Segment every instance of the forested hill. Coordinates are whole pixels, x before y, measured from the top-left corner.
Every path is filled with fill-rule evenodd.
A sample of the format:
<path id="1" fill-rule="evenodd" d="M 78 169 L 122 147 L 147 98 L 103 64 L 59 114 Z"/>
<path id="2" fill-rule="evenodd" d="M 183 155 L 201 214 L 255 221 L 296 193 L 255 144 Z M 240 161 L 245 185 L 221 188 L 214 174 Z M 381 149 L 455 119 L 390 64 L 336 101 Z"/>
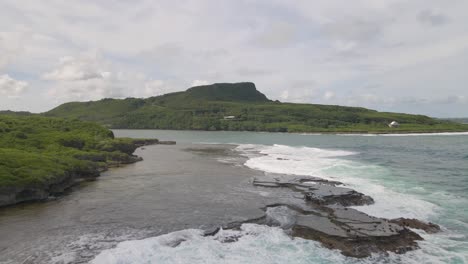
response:
<path id="1" fill-rule="evenodd" d="M 283 103 L 269 100 L 265 95 L 258 91 L 253 83 L 223 83 L 193 87 L 183 92 L 172 93 L 145 99 L 132 98 L 122 99 L 103 99 L 98 101 L 66 103 L 43 114 L 49 116 L 72 118 L 97 122 L 112 128 L 165 129 L 223 130 L 243 131 L 298 132 L 373 132 L 381 133 L 408 132 L 468 131 L 468 126 L 452 122 L 434 119 L 426 116 L 383 112 L 356 107 L 347 107 L 330 105 Z M 402 125 L 398 128 L 389 128 L 387 124 L 395 120 Z"/>

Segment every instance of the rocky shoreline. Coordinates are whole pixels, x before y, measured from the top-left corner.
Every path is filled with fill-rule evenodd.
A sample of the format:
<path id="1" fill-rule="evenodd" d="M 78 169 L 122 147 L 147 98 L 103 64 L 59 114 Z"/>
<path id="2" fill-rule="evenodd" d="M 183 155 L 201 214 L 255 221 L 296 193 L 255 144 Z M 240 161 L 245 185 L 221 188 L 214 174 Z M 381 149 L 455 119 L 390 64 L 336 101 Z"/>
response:
<path id="1" fill-rule="evenodd" d="M 126 155 L 113 157 L 112 160 L 106 160 L 99 156 L 93 157 L 90 160 L 94 162 L 100 162 L 98 166 L 93 163 L 85 169 L 77 169 L 66 173 L 60 177 L 55 177 L 44 184 L 36 186 L 18 186 L 0 187 L 0 208 L 24 202 L 43 201 L 62 194 L 67 190 L 80 182 L 88 180 L 95 180 L 103 172 L 111 168 L 133 163 L 144 160 L 142 158 L 132 154 L 136 149 L 143 146 L 159 144 L 168 145 L 176 144 L 176 141 L 160 141 L 156 139 L 134 139 L 131 147 L 125 146 L 125 149 L 117 149 Z"/>
<path id="2" fill-rule="evenodd" d="M 441 227 L 432 223 L 428 223 L 415 219 L 400 218 L 396 219 L 387 219 L 370 216 L 360 211 L 349 207 L 374 204 L 374 200 L 370 197 L 349 188 L 342 187 L 342 182 L 324 180 L 317 177 L 284 175 L 280 174 L 266 173 L 262 176 L 255 176 L 252 183 L 256 188 L 281 192 L 277 200 L 273 199 L 263 210 L 265 214 L 261 217 L 240 222 L 234 222 L 221 227 L 223 229 L 239 229 L 243 223 L 253 223 L 280 227 L 293 237 L 298 237 L 318 241 L 325 247 L 331 249 L 337 249 L 345 256 L 360 258 L 369 257 L 372 253 L 385 254 L 392 252 L 400 254 L 419 248 L 417 241 L 424 240 L 420 235 L 410 229 L 419 229 L 429 233 L 439 232 Z M 195 152 L 202 153 L 217 152 L 217 148 L 200 149 Z M 205 236 L 211 236 L 216 235 L 220 228 L 216 228 L 205 232 Z M 227 238 L 224 242 L 232 242 L 237 241 L 238 237 Z M 291 193 L 288 198 L 284 200 L 284 191 Z"/>

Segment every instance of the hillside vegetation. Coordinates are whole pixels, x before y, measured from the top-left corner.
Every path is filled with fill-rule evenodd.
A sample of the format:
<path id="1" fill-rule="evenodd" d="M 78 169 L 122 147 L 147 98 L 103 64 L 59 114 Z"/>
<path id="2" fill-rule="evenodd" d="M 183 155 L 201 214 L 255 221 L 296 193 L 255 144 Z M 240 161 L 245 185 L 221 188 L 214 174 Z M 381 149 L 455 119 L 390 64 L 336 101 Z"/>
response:
<path id="1" fill-rule="evenodd" d="M 180 92 L 144 99 L 131 98 L 123 99 L 105 99 L 98 101 L 66 103 L 46 113 L 45 116 L 65 117 L 97 122 L 111 128 L 202 130 L 260 131 L 281 132 L 336 132 L 389 133 L 418 132 L 468 131 L 468 126 L 448 121 L 439 120 L 425 116 L 396 113 L 379 112 L 359 107 L 347 107 L 332 105 L 305 104 L 283 103 L 269 100 L 265 95 L 257 91 L 253 83 L 244 83 L 221 84 L 193 87 L 184 92 Z M 387 124 L 395 120 L 402 125 L 398 128 L 389 128 Z M 234 116 L 233 119 L 225 120 L 225 116 Z"/>
<path id="2" fill-rule="evenodd" d="M 468 124 L 468 118 L 448 118 L 444 120 L 455 122 L 464 124 Z"/>
<path id="3" fill-rule="evenodd" d="M 113 132 L 96 123 L 37 116 L 8 115 L 0 114 L 0 206 L 28 200 L 47 198 L 49 194 L 62 191 L 73 184 L 78 178 L 99 176 L 99 172 L 110 166 L 138 161 L 138 157 L 131 155 L 138 146 L 149 142 L 143 140 L 123 139 L 114 139 Z"/>

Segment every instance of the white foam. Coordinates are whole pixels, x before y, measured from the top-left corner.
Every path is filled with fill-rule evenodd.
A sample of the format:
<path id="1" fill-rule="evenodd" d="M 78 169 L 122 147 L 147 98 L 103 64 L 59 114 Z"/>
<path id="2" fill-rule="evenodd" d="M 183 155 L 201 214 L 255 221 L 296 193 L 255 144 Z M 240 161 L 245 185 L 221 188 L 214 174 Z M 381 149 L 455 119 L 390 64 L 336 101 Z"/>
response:
<path id="1" fill-rule="evenodd" d="M 430 241 L 421 242 L 422 249 L 399 255 L 391 253 L 387 255 L 374 255 L 368 258 L 362 259 L 349 258 L 342 255 L 336 250 L 329 250 L 321 246 L 318 242 L 290 237 L 280 228 L 251 224 L 243 224 L 239 230 L 222 230 L 214 236 L 204 237 L 202 230 L 192 229 L 179 231 L 156 237 L 140 240 L 128 241 L 118 244 L 116 248 L 104 250 L 89 263 L 98 264 L 108 264 L 153 263 L 164 264 L 187 263 L 195 264 L 202 263 L 225 263 L 229 264 L 246 263 L 270 264 L 277 263 L 293 263 L 297 264 L 310 263 L 343 263 L 347 264 L 362 263 L 385 263 L 389 264 L 404 263 L 447 263 L 449 259 L 454 263 L 463 263 L 465 255 L 452 252 L 444 248 L 437 247 Z M 450 244 L 448 247 L 465 245 Z"/>
<path id="2" fill-rule="evenodd" d="M 432 235 L 421 233 L 425 240 L 420 242 L 421 249 L 401 255 L 391 253 L 385 256 L 377 255 L 363 259 L 348 258 L 342 255 L 336 250 L 329 250 L 322 247 L 318 242 L 289 237 L 281 228 L 249 224 L 243 224 L 240 230 L 222 230 L 214 236 L 203 236 L 203 231 L 196 229 L 183 230 L 156 237 L 119 243 L 116 248 L 102 251 L 91 263 L 98 264 L 155 263 L 163 264 L 170 263 L 282 263 L 381 263 L 391 264 L 396 263 L 464 263 L 467 259 L 467 254 L 463 253 L 468 243 L 453 238 L 453 234 L 443 233 Z M 348 156 L 358 154 L 349 151 L 275 145 L 271 146 L 244 144 L 236 148 L 249 158 L 245 164 L 252 168 L 274 173 L 315 176 L 340 181 L 354 189 L 372 196 L 376 201 L 375 205 L 358 207 L 358 209 L 373 215 L 391 218 L 398 217 L 411 217 L 424 219 L 436 210 L 436 206 L 411 195 L 395 192 L 379 183 L 373 176 L 390 174 L 385 168 L 361 163 L 344 159 Z M 278 207 L 267 210 L 268 219 L 286 228 L 291 222 L 286 208 Z M 233 238 L 237 238 L 236 242 L 222 243 Z"/>
<path id="3" fill-rule="evenodd" d="M 250 168 L 272 173 L 276 173 L 319 177 L 330 180 L 336 180 L 342 182 L 347 186 L 374 198 L 375 204 L 368 206 L 360 206 L 358 209 L 374 216 L 389 218 L 405 217 L 426 220 L 435 213 L 437 206 L 429 202 L 420 199 L 415 196 L 396 192 L 385 187 L 374 179 L 375 176 L 387 175 L 391 175 L 387 169 L 377 166 L 363 164 L 343 158 L 347 156 L 359 154 L 351 151 L 337 150 L 330 150 L 317 148 L 303 147 L 295 147 L 280 145 L 267 146 L 263 145 L 245 144 L 236 148 L 250 158 L 244 164 Z"/>
<path id="4" fill-rule="evenodd" d="M 250 224 L 243 224 L 240 231 L 230 230 L 222 230 L 213 237 L 204 237 L 201 230 L 184 230 L 157 237 L 134 241 L 121 242 L 116 248 L 102 252 L 90 263 L 101 264 L 152 263 L 164 264 L 169 263 L 294 263 L 318 263 L 322 259 L 328 258 L 337 262 L 343 262 L 344 257 L 331 251 L 322 249 L 316 242 L 299 239 L 292 239 L 284 233 L 282 229 Z M 222 242 L 232 237 L 238 237 L 238 241 L 227 243 Z M 185 240 L 176 247 L 170 246 L 181 240 Z"/>
<path id="5" fill-rule="evenodd" d="M 397 137 L 416 136 L 451 136 L 468 135 L 468 132 L 440 132 L 438 133 L 404 133 L 384 134 L 357 134 L 359 133 L 353 134 L 354 133 L 346 134 L 337 134 L 335 135 L 342 136 L 378 136 Z"/>

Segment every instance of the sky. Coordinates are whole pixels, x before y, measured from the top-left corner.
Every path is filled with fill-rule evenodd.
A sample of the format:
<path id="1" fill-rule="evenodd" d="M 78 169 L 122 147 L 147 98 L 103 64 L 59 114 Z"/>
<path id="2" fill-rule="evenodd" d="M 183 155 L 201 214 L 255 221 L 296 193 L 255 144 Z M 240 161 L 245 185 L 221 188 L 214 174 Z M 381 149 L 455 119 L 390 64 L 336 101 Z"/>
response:
<path id="1" fill-rule="evenodd" d="M 365 107 L 383 111 L 415 113 L 439 117 L 468 117 L 468 1 L 462 0 L 217 0 L 80 0 L 73 1 L 57 0 L 0 0 L 0 110 L 43 112 L 69 101 L 86 101 L 107 98 L 148 97 L 186 89 L 192 86 L 221 82 L 253 81 L 258 89 L 271 99 L 290 102 L 349 105 Z"/>

